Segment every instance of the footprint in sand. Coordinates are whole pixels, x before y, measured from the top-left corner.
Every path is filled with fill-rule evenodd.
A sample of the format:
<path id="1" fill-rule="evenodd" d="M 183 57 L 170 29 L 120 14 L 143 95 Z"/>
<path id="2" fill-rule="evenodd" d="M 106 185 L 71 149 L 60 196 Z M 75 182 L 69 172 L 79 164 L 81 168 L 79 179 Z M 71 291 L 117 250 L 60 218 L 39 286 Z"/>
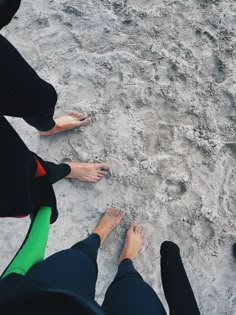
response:
<path id="1" fill-rule="evenodd" d="M 187 191 L 186 184 L 183 182 L 179 181 L 167 180 L 166 182 L 167 186 L 166 190 L 169 197 L 176 198 L 181 198 L 183 194 Z"/>
<path id="2" fill-rule="evenodd" d="M 215 81 L 218 83 L 222 83 L 225 79 L 225 66 L 222 61 L 219 57 L 215 56 L 215 71 L 214 75 L 215 77 Z"/>

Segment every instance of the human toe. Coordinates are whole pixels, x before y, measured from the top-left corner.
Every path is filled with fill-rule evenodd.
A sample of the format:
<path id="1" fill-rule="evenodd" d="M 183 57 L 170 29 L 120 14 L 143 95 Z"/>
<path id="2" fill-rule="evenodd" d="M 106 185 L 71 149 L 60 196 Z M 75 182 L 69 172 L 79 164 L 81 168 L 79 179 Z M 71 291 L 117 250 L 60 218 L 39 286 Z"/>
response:
<path id="1" fill-rule="evenodd" d="M 82 121 L 88 118 L 88 115 L 86 114 L 82 114 L 78 116 L 79 120 Z"/>
<path id="2" fill-rule="evenodd" d="M 86 126 L 90 124 L 92 122 L 91 118 L 85 118 L 84 120 L 80 120 L 79 124 L 80 122 L 80 126 Z"/>
<path id="3" fill-rule="evenodd" d="M 110 170 L 110 166 L 106 163 L 101 163 L 99 167 L 101 171 L 109 171 Z"/>
<path id="4" fill-rule="evenodd" d="M 114 208 L 109 208 L 106 210 L 106 214 L 110 216 L 112 215 Z"/>
<path id="5" fill-rule="evenodd" d="M 68 115 L 71 116 L 76 117 L 80 117 L 85 114 L 78 112 L 75 111 L 71 111 L 73 112 L 69 112 Z"/>
<path id="6" fill-rule="evenodd" d="M 99 176 L 100 175 L 103 175 L 103 178 L 106 174 L 107 176 L 108 171 L 103 171 L 102 170 L 98 171 Z"/>

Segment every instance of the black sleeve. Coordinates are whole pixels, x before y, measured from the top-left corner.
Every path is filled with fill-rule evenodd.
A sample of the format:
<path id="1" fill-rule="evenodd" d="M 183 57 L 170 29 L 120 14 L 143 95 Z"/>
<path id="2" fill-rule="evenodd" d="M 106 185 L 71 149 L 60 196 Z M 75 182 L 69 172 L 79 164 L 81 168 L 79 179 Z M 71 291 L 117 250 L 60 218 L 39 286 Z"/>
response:
<path id="1" fill-rule="evenodd" d="M 9 24 L 15 14 L 19 8 L 21 1 L 22 0 L 0 0 L 0 29 Z"/>
<path id="2" fill-rule="evenodd" d="M 170 315 L 200 315 L 200 312 L 194 296 L 193 292 L 180 256 L 180 250 L 178 246 L 174 243 L 169 241 L 165 241 L 161 246 L 161 274 L 163 287 L 165 295 L 170 311 Z"/>

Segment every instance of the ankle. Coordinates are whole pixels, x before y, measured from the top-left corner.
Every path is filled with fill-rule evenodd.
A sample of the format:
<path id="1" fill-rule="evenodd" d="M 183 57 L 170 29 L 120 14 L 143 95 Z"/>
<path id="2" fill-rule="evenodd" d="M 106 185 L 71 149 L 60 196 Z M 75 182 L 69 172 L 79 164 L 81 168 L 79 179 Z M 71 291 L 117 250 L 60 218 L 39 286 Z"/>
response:
<path id="1" fill-rule="evenodd" d="M 120 264 L 123 260 L 127 259 L 133 261 L 134 260 L 136 255 L 135 255 L 131 253 L 126 253 L 124 254 L 122 253 L 118 261 Z"/>
<path id="2" fill-rule="evenodd" d="M 101 246 L 102 245 L 107 235 L 108 234 L 98 228 L 95 228 L 92 233 L 95 234 L 97 234 L 100 238 L 101 242 Z"/>
<path id="3" fill-rule="evenodd" d="M 118 264 L 120 264 L 125 261 L 133 263 L 134 258 L 126 257 L 127 256 L 123 256 L 118 259 Z"/>
<path id="4" fill-rule="evenodd" d="M 53 128 L 49 130 L 45 131 L 39 131 L 39 134 L 46 135 L 52 135 L 58 132 L 59 130 L 57 125 L 55 124 Z"/>
<path id="5" fill-rule="evenodd" d="M 50 132 L 55 133 L 56 133 L 60 132 L 63 128 L 64 127 L 60 126 L 60 123 L 59 125 L 56 121 L 54 126 L 50 131 Z"/>

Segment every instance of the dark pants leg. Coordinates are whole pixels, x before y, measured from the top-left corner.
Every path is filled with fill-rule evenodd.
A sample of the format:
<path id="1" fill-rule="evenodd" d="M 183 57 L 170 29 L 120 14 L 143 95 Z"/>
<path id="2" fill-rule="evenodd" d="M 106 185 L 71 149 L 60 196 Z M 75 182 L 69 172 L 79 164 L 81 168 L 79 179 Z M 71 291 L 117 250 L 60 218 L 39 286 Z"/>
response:
<path id="1" fill-rule="evenodd" d="M 100 246 L 100 237 L 96 234 L 92 234 L 86 239 L 76 244 L 69 249 L 61 251 L 49 257 L 42 262 L 36 265 L 27 273 L 26 277 L 32 280 L 35 280 L 47 285 L 55 289 L 62 289 L 67 290 L 75 294 L 79 294 L 94 299 L 95 293 L 95 288 L 98 271 L 96 262 L 98 250 Z"/>
<path id="2" fill-rule="evenodd" d="M 104 301 L 102 307 L 109 315 L 146 315 L 144 314 L 153 315 L 166 315 L 166 313 L 161 302 L 153 289 L 144 281 L 139 273 L 135 269 L 131 260 L 125 259 L 119 265 L 117 274 L 114 280 L 108 289 L 106 293 Z"/>
<path id="3" fill-rule="evenodd" d="M 10 216 L 17 216 L 25 213 L 28 214 L 33 205 L 32 202 L 31 182 L 36 170 L 36 163 L 35 158 L 31 151 L 30 151 L 16 132 L 4 117 L 0 115 L 0 142 L 2 146 L 2 150 L 0 155 L 1 175 L 1 200 L 0 215 L 1 217 Z"/>
<path id="4" fill-rule="evenodd" d="M 7 217 L 23 215 L 27 215 L 36 208 L 36 201 L 33 186 L 36 169 L 36 161 L 35 157 L 37 157 L 47 172 L 49 181 L 48 185 L 50 186 L 70 173 L 70 167 L 66 164 L 59 164 L 59 165 L 49 162 L 45 162 L 30 151 L 16 132 L 4 117 L 0 115 L 0 141 L 4 150 L 0 155 L 1 175 L 2 184 L 1 187 L 1 198 L 0 217 Z"/>
<path id="5" fill-rule="evenodd" d="M 52 162 L 45 161 L 38 157 L 37 157 L 45 170 L 48 176 L 49 180 L 52 185 L 69 175 L 71 171 L 71 169 L 69 165 L 64 163 L 58 164 L 56 164 Z"/>
<path id="6" fill-rule="evenodd" d="M 0 29 L 10 23 L 10 22 L 17 11 L 20 5 L 21 1 L 22 0 L 16 0 L 12 1 L 1 1 L 0 12 Z"/>
<path id="7" fill-rule="evenodd" d="M 234 244 L 233 245 L 233 253 L 235 260 L 236 258 L 236 243 Z"/>
<path id="8" fill-rule="evenodd" d="M 53 106 L 50 108 L 46 109 L 42 112 L 39 112 L 29 116 L 24 116 L 23 119 L 30 125 L 36 128 L 37 130 L 42 131 L 48 131 L 52 129 L 55 125 L 55 121 L 53 119 L 54 111 L 55 107 Z M 56 100 L 55 103 L 56 105 Z"/>
<path id="9" fill-rule="evenodd" d="M 186 273 L 181 259 L 179 247 L 174 243 L 167 241 L 161 244 L 161 273 L 164 292 L 169 306 L 170 311 L 170 315 L 174 314 L 175 315 L 200 315 L 200 313 L 190 284 Z"/>
<path id="10" fill-rule="evenodd" d="M 40 180 L 35 181 L 34 176 L 36 169 L 36 162 L 34 154 L 29 150 L 15 131 L 3 116 L 3 115 L 23 118 L 30 124 L 39 130 L 46 131 L 54 127 L 55 123 L 53 119 L 54 110 L 57 100 L 57 95 L 55 89 L 48 83 L 41 79 L 9 41 L 0 35 L 0 137 L 0 141 L 4 150 L 0 155 L 1 175 L 2 182 L 1 191 L 1 202 L 0 217 L 26 215 L 38 210 L 38 206 L 44 204 L 40 198 L 44 194 L 40 192 L 43 187 L 48 190 L 50 196 L 53 196 L 52 204 L 53 212 L 56 213 L 56 206 L 55 197 L 51 185 L 69 174 L 70 170 L 69 166 L 65 164 L 58 165 L 44 161 L 44 165 L 48 172 L 47 184 L 39 186 Z"/>
<path id="11" fill-rule="evenodd" d="M 46 131 L 52 129 L 55 124 L 53 117 L 55 107 L 57 100 L 57 94 L 52 85 L 41 79 L 33 69 L 9 41 L 0 35 L 0 93 L 1 97 L 0 108 L 0 114 L 3 115 L 23 118 L 31 125 L 41 131 Z"/>

